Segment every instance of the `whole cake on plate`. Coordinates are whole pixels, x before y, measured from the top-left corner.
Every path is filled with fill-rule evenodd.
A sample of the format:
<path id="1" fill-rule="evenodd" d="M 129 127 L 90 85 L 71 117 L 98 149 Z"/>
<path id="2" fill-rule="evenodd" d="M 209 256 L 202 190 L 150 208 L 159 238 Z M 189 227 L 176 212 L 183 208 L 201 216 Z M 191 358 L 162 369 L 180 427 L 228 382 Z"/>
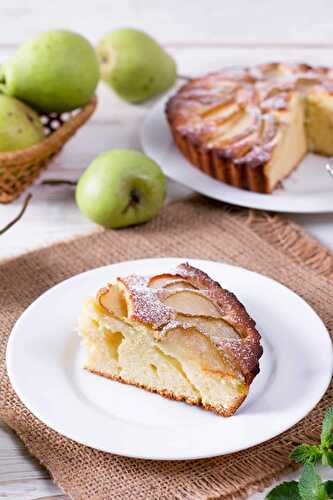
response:
<path id="1" fill-rule="evenodd" d="M 235 295 L 223 288 L 202 271 L 185 263 L 178 266 L 175 271 L 149 277 L 134 275 L 119 278 L 98 292 L 96 297 L 85 304 L 79 320 L 79 330 L 87 354 L 85 368 L 94 373 L 115 380 L 143 388 L 169 398 L 200 406 L 224 416 L 231 416 L 246 398 L 252 381 L 259 371 L 259 359 L 262 353 L 259 334 L 255 327 L 255 323 Z"/>
<path id="2" fill-rule="evenodd" d="M 316 67 L 305 64 L 270 63 L 251 67 L 237 68 L 228 68 L 190 81 L 179 90 L 168 102 L 166 108 L 167 118 L 175 141 L 182 154 L 194 165 L 212 177 L 237 187 L 263 193 L 271 193 L 295 168 L 307 152 L 312 152 L 327 156 L 333 156 L 333 69 L 325 67 Z"/>

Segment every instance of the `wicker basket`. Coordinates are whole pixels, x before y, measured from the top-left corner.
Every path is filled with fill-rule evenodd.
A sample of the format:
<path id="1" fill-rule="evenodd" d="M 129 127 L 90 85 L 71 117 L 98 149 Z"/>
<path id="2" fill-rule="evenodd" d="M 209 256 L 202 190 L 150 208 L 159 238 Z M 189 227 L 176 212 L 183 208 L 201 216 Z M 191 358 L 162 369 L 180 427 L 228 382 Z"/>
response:
<path id="1" fill-rule="evenodd" d="M 69 113 L 58 114 L 54 113 L 45 114 L 41 114 L 41 120 L 44 126 L 46 134 L 46 138 L 41 142 L 28 148 L 12 152 L 0 153 L 0 203 L 9 203 L 18 197 L 40 174 L 47 166 L 51 159 L 61 150 L 64 145 L 89 118 L 95 110 L 97 103 L 96 97 L 93 97 L 89 103 L 83 108 Z"/>

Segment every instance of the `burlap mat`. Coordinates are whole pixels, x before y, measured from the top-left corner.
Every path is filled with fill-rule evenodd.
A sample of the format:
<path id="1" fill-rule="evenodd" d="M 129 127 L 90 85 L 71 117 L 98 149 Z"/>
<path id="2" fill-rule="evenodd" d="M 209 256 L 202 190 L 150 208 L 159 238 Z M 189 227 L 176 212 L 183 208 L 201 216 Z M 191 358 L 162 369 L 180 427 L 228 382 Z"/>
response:
<path id="1" fill-rule="evenodd" d="M 37 420 L 21 403 L 12 390 L 5 371 L 5 352 L 7 339 L 14 322 L 29 304 L 51 286 L 75 274 L 97 266 L 128 259 L 158 256 L 177 256 L 212 259 L 237 264 L 270 276 L 292 288 L 314 307 L 332 333 L 333 291 L 333 256 L 296 226 L 283 219 L 246 211 L 231 211 L 199 197 L 169 205 L 159 217 L 144 226 L 118 231 L 101 231 L 24 255 L 0 265 L 0 308 L 1 380 L 0 417 L 13 428 L 33 455 L 47 467 L 56 483 L 72 498 L 105 500 L 128 499 L 202 499 L 213 498 L 234 499 L 245 498 L 254 491 L 261 489 L 290 468 L 288 453 L 297 444 L 305 441 L 312 442 L 318 439 L 323 411 L 332 401 L 332 386 L 317 407 L 302 422 L 275 439 L 249 450 L 227 456 L 195 461 L 165 462 L 128 459 L 100 452 L 75 443 L 51 430 Z"/>

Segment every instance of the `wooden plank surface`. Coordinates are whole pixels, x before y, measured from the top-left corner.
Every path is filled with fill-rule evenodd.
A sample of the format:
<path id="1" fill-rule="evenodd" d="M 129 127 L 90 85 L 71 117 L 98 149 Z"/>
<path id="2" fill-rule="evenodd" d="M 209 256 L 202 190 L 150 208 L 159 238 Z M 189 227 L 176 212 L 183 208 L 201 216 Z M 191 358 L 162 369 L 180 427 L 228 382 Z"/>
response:
<path id="1" fill-rule="evenodd" d="M 212 42 L 258 44 L 278 43 L 298 44 L 302 43 L 315 44 L 325 44 L 333 41 L 332 21 L 333 17 L 333 3 L 329 0 L 258 0 L 208 0 L 204 1 L 182 0 L 125 0 L 114 2 L 107 0 L 96 0 L 92 2 L 81 2 L 77 0 L 58 0 L 54 2 L 46 2 L 42 0 L 2 0 L 0 9 L 1 21 L 1 38 L 5 44 L 13 44 L 23 40 L 39 31 L 57 27 L 72 28 L 87 35 L 95 42 L 106 32 L 118 26 L 135 26 L 148 31 L 164 43 L 193 41 L 200 43 Z"/>

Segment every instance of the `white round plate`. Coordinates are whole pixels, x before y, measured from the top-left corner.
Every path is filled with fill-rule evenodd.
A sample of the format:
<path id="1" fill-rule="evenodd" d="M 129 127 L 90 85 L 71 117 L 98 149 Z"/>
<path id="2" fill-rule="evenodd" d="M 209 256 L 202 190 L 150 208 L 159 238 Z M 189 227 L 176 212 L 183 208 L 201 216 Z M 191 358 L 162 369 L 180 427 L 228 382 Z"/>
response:
<path id="1" fill-rule="evenodd" d="M 308 154 L 294 172 L 283 182 L 283 186 L 270 194 L 262 194 L 240 189 L 216 180 L 203 173 L 188 162 L 179 151 L 173 141 L 165 116 L 164 109 L 168 96 L 160 100 L 150 112 L 144 123 L 141 135 L 141 140 L 144 152 L 159 164 L 167 176 L 200 193 L 218 200 L 246 207 L 282 212 L 309 213 L 333 212 L 333 180 L 325 169 L 326 158 L 318 155 Z"/>
<path id="2" fill-rule="evenodd" d="M 318 316 L 299 296 L 275 281 L 244 269 L 210 261 L 189 260 L 190 263 L 204 270 L 226 287 L 235 292 L 255 319 L 262 336 L 264 354 L 260 362 L 261 371 L 252 384 L 248 398 L 234 416 L 225 418 L 199 408 L 168 400 L 135 387 L 125 385 L 91 374 L 83 369 L 84 355 L 76 329 L 77 319 L 84 300 L 116 277 L 133 273 L 152 274 L 166 271 L 185 259 L 165 258 L 124 262 L 92 270 L 69 279 L 50 289 L 29 306 L 17 322 L 10 336 L 7 351 L 7 367 L 10 380 L 19 397 L 32 413 L 51 428 L 71 439 L 97 449 L 126 456 L 150 459 L 193 459 L 225 454 L 251 447 L 271 438 L 291 427 L 309 412 L 324 394 L 332 375 L 332 346 L 327 330 Z"/>

